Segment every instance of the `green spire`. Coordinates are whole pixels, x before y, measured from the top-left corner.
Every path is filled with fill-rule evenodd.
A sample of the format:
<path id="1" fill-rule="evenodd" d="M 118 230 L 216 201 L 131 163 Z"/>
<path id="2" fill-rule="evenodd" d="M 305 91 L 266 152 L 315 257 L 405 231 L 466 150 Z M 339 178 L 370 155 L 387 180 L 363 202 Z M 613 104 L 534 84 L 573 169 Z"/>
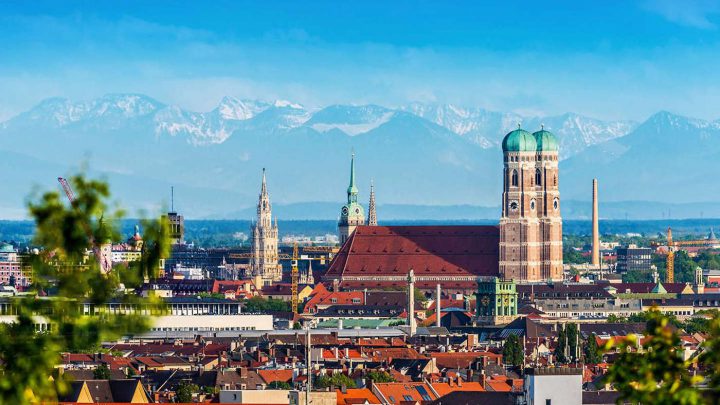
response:
<path id="1" fill-rule="evenodd" d="M 355 184 L 355 179 L 354 156 L 354 151 L 351 158 L 351 165 L 350 182 L 349 186 L 347 190 L 348 198 L 348 203 L 352 203 L 357 202 L 358 189 Z"/>

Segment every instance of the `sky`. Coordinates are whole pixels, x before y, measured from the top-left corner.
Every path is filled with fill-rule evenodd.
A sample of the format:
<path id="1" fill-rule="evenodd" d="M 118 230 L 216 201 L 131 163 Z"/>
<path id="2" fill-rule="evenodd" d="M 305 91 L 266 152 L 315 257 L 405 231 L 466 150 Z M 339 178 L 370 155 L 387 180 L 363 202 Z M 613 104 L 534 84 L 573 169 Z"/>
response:
<path id="1" fill-rule="evenodd" d="M 373 103 L 392 107 L 412 102 L 447 103 L 532 115 L 550 115 L 573 112 L 597 118 L 643 120 L 660 109 L 703 119 L 720 119 L 720 1 L 673 0 L 637 1 L 370 1 L 98 1 L 0 1 L 0 122 L 28 109 L 47 97 L 65 97 L 75 100 L 90 99 L 108 93 L 142 93 L 169 104 L 196 111 L 210 111 L 225 96 L 265 100 L 284 99 L 314 107 L 336 104 Z"/>

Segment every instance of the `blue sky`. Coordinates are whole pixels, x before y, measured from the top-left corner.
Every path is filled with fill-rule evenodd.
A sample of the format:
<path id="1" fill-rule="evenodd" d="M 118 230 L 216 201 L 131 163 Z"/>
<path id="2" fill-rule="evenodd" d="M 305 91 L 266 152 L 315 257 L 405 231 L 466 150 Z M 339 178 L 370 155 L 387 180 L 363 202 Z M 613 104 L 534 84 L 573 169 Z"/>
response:
<path id="1" fill-rule="evenodd" d="M 113 92 L 138 92 L 191 110 L 211 110 L 224 95 L 271 100 L 280 98 L 315 106 L 337 103 L 374 103 L 392 106 L 414 101 L 450 103 L 531 114 L 558 114 L 570 111 L 605 119 L 643 119 L 660 109 L 707 119 L 720 119 L 720 1 L 665 0 L 632 2 L 618 1 L 491 2 L 471 1 L 222 1 L 190 2 L 111 1 L 53 2 L 0 1 L 0 121 L 29 108 L 51 95 L 83 100 Z"/>

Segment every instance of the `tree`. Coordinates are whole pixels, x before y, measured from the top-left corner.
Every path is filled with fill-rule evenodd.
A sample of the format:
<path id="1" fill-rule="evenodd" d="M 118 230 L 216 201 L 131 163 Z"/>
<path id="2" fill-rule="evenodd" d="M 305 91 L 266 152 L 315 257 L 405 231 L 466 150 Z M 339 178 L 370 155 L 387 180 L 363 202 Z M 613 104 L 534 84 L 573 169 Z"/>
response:
<path id="1" fill-rule="evenodd" d="M 664 405 L 677 404 L 703 404 L 703 399 L 695 384 L 697 380 L 690 375 L 689 368 L 692 362 L 683 360 L 680 348 L 680 338 L 667 317 L 655 310 L 648 313 L 646 331 L 647 341 L 641 345 L 644 352 L 635 351 L 639 345 L 639 338 L 632 334 L 621 340 L 609 340 L 603 350 L 608 351 L 613 349 L 617 350 L 617 357 L 605 376 L 605 382 L 612 384 L 615 389 L 620 392 L 620 400 L 627 400 L 633 403 Z"/>
<path id="2" fill-rule="evenodd" d="M 243 312 L 256 313 L 262 313 L 270 311 L 287 312 L 291 312 L 291 302 L 278 299 L 274 299 L 270 297 L 266 299 L 257 296 L 246 300 L 243 307 Z"/>
<path id="3" fill-rule="evenodd" d="M 703 343 L 702 352 L 699 357 L 699 362 L 706 370 L 709 376 L 708 386 L 710 394 L 711 403 L 720 403 L 720 319 L 716 312 L 714 317 L 709 323 L 709 332 L 710 338 Z"/>
<path id="4" fill-rule="evenodd" d="M 511 334 L 506 339 L 504 343 L 502 352 L 503 356 L 503 363 L 517 367 L 522 365 L 524 361 L 524 352 L 521 344 L 517 335 Z"/>
<path id="5" fill-rule="evenodd" d="M 298 330 L 302 329 L 302 327 L 300 323 L 298 322 L 294 322 L 293 324 L 293 328 L 294 330 Z"/>
<path id="6" fill-rule="evenodd" d="M 292 389 L 292 385 L 290 383 L 283 381 L 274 381 L 269 384 L 268 384 L 267 388 L 273 390 L 288 390 Z"/>
<path id="7" fill-rule="evenodd" d="M 607 323 L 627 323 L 628 321 L 629 320 L 625 317 L 621 317 L 614 314 L 610 314 L 607 318 Z"/>
<path id="8" fill-rule="evenodd" d="M 602 361 L 602 357 L 599 350 L 599 346 L 597 344 L 596 334 L 592 333 L 585 342 L 584 349 L 585 362 L 591 364 L 597 364 Z"/>
<path id="9" fill-rule="evenodd" d="M 100 309 L 111 299 L 131 305 L 139 304 L 156 305 L 161 309 L 160 302 L 117 292 L 119 280 L 115 272 L 104 274 L 95 260 L 86 258 L 86 250 L 90 244 L 86 229 L 92 233 L 94 241 L 103 241 L 120 235 L 115 226 L 122 215 L 121 211 L 112 212 L 106 202 L 110 197 L 109 186 L 102 181 L 88 180 L 81 174 L 70 179 L 75 193 L 75 201 L 68 206 L 58 192 L 47 192 L 29 202 L 30 216 L 34 219 L 36 230 L 33 244 L 43 248 L 39 254 L 29 256 L 24 264 L 33 268 L 33 292 L 54 291 L 54 296 L 44 299 L 36 299 L 34 294 L 12 299 L 12 304 L 17 314 L 15 322 L 0 324 L 0 361 L 3 376 L 0 380 L 0 403 L 26 404 L 32 402 L 56 402 L 58 394 L 69 391 L 69 383 L 62 375 L 53 380 L 48 378 L 61 360 L 61 352 L 76 352 L 99 345 L 103 341 L 113 340 L 124 334 L 146 331 L 149 326 L 149 318 L 140 314 L 116 315 L 103 312 L 92 316 L 85 316 L 83 309 L 86 302 Z M 127 273 L 134 273 L 136 280 L 156 276 L 160 257 L 167 257 L 169 250 L 167 222 L 162 220 L 142 221 L 145 244 L 141 259 L 128 265 Z M 34 317 L 38 313 L 53 326 L 47 331 L 37 334 Z"/>
<path id="10" fill-rule="evenodd" d="M 323 375 L 316 378 L 313 386 L 318 388 L 322 388 L 339 387 L 344 386 L 348 388 L 355 388 L 356 386 L 355 381 L 346 375 L 341 373 L 336 373 L 331 376 Z"/>
<path id="11" fill-rule="evenodd" d="M 576 324 L 570 322 L 565 329 L 566 333 L 566 337 L 568 350 L 569 356 L 568 354 L 569 360 L 574 362 L 578 361 L 579 353 L 579 349 L 578 345 L 579 339 L 579 332 Z"/>
<path id="12" fill-rule="evenodd" d="M 554 352 L 554 354 L 557 363 L 567 363 L 566 348 L 567 350 L 567 336 L 565 330 L 562 325 L 559 326 L 557 343 Z"/>
<path id="13" fill-rule="evenodd" d="M 93 378 L 99 380 L 106 380 L 110 378 L 110 370 L 106 363 L 102 363 L 101 365 L 96 368 L 93 372 Z"/>
<path id="14" fill-rule="evenodd" d="M 193 395 L 199 392 L 199 388 L 197 385 L 186 382 L 182 382 L 176 390 L 175 394 L 175 398 L 176 402 L 181 403 L 189 403 L 193 401 Z"/>
<path id="15" fill-rule="evenodd" d="M 395 382 L 394 377 L 385 371 L 371 371 L 366 374 L 366 378 L 371 381 L 375 383 L 384 383 Z"/>

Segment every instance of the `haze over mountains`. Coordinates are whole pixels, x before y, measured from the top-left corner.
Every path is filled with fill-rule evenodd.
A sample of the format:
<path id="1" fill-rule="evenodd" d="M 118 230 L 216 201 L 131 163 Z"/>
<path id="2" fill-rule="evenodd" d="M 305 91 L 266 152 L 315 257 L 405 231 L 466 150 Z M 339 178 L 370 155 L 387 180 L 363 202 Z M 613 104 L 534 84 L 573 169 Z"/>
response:
<path id="1" fill-rule="evenodd" d="M 156 210 L 169 203 L 169 187 L 176 186 L 176 208 L 191 218 L 250 218 L 259 188 L 261 168 L 267 167 L 269 188 L 278 215 L 285 218 L 335 218 L 332 208 L 341 206 L 347 185 L 350 153 L 354 149 L 362 200 L 367 198 L 370 180 L 374 178 L 381 217 L 383 205 L 393 219 L 496 218 L 502 180 L 500 143 L 504 134 L 520 123 L 530 131 L 543 125 L 559 137 L 561 145 L 561 189 L 566 217 L 585 217 L 584 205 L 571 200 L 589 200 L 591 177 L 600 178 L 602 203 L 608 207 L 607 217 L 658 218 L 669 210 L 674 217 L 720 216 L 720 207 L 710 202 L 720 199 L 720 187 L 713 177 L 720 153 L 720 123 L 697 120 L 660 112 L 641 124 L 628 121 L 603 121 L 571 113 L 547 117 L 523 117 L 516 114 L 437 104 L 411 104 L 399 107 L 334 105 L 312 110 L 288 101 L 267 102 L 226 97 L 210 112 L 191 112 L 138 94 L 116 94 L 80 103 L 60 98 L 51 98 L 0 125 L 0 165 L 5 179 L 0 200 L 0 218 L 23 218 L 24 201 L 33 186 L 56 187 L 56 176 L 67 175 L 86 163 L 93 175 L 107 176 L 116 197 L 132 212 L 137 209 Z"/>

